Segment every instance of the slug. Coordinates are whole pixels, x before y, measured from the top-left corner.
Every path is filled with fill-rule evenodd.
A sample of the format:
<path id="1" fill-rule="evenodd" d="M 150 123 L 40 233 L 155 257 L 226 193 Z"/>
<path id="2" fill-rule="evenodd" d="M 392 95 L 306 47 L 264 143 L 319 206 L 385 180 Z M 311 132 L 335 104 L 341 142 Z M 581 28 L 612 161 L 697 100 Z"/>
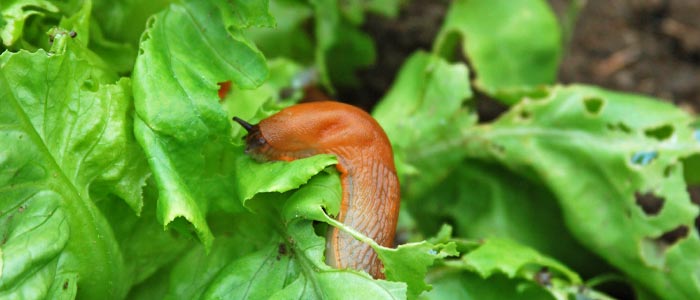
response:
<path id="1" fill-rule="evenodd" d="M 323 101 L 298 104 L 287 108 L 261 121 L 256 125 L 252 125 L 236 117 L 233 118 L 248 131 L 246 138 L 246 153 L 260 161 L 280 160 L 290 161 L 318 154 L 335 154 L 338 160 L 337 168 L 341 175 L 342 191 L 342 201 L 337 220 L 371 238 L 381 245 L 387 247 L 393 247 L 399 210 L 400 194 L 398 178 L 396 174 L 392 149 L 386 134 L 377 122 L 367 113 L 357 107 L 337 102 Z M 377 279 L 384 278 L 383 266 L 376 253 L 370 246 L 355 239 L 351 236 L 335 227 L 330 227 L 327 234 L 326 263 L 336 268 L 350 268 L 365 271 Z"/>

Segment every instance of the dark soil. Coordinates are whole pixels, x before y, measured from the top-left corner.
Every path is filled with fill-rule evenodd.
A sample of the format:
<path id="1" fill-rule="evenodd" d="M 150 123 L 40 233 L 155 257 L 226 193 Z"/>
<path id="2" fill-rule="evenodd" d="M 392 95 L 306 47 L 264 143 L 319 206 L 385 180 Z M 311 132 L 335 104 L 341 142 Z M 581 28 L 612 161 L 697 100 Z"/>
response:
<path id="1" fill-rule="evenodd" d="M 589 0 L 581 11 L 569 41 L 560 68 L 559 81 L 563 83 L 588 83 L 611 89 L 650 95 L 672 102 L 691 112 L 700 112 L 700 16 L 700 0 L 619 0 L 615 1 Z M 422 0 L 413 0 L 403 7 L 398 18 L 392 19 L 369 15 L 363 29 L 375 38 L 377 50 L 377 63 L 372 68 L 360 72 L 361 86 L 339 90 L 339 98 L 369 109 L 382 97 L 391 85 L 401 64 L 415 51 L 421 49 L 429 52 L 450 1 Z M 549 0 L 559 17 L 564 16 L 567 6 L 571 0 Z M 479 109 L 493 115 L 501 110 L 497 105 L 486 102 L 479 105 Z"/>
<path id="2" fill-rule="evenodd" d="M 570 43 L 560 69 L 559 79 L 565 83 L 581 82 L 593 84 L 608 88 L 651 95 L 677 104 L 687 110 L 700 113 L 700 17 L 700 0 L 626 0 L 610 1 L 590 0 L 580 14 Z M 561 7 L 567 0 L 552 1 L 555 7 Z"/>
<path id="3" fill-rule="evenodd" d="M 407 4 L 402 7 L 399 16 L 394 19 L 369 14 L 362 29 L 374 38 L 377 53 L 375 65 L 369 69 L 357 72 L 361 82 L 359 87 L 347 87 L 339 90 L 339 100 L 357 105 L 367 110 L 371 109 L 389 89 L 402 65 L 409 56 L 418 50 L 430 51 L 434 40 L 438 32 L 450 1 L 440 0 L 409 0 Z"/>

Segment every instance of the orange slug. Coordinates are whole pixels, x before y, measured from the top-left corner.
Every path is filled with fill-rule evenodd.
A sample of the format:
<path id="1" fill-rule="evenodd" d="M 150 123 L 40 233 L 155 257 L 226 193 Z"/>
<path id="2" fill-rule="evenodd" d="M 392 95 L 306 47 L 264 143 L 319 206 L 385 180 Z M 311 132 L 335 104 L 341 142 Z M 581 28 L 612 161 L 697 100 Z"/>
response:
<path id="1" fill-rule="evenodd" d="M 337 168 L 341 175 L 343 193 L 340 211 L 337 220 L 371 238 L 381 245 L 387 247 L 393 247 L 399 209 L 400 194 L 391 145 L 385 133 L 377 122 L 367 113 L 356 107 L 338 102 L 324 101 L 299 104 L 287 108 L 263 120 L 258 125 L 252 125 L 236 117 L 233 118 L 248 131 L 246 153 L 258 160 L 266 161 L 273 160 L 289 161 L 318 154 L 335 154 L 338 160 Z M 350 235 L 332 226 L 327 233 L 326 263 L 337 268 L 350 268 L 366 271 L 375 278 L 384 278 L 382 271 L 383 266 L 376 253 L 370 246 L 355 239 Z"/>

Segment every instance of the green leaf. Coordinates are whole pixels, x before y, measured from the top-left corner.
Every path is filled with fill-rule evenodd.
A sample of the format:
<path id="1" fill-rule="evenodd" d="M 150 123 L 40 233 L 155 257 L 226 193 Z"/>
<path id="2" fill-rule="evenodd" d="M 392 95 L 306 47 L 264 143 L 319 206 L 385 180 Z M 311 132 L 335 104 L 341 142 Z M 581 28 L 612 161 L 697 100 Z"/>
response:
<path id="1" fill-rule="evenodd" d="M 456 166 L 450 166 L 446 161 L 445 168 L 455 167 L 453 171 L 430 189 L 411 198 L 404 199 L 420 230 L 426 235 L 432 235 L 446 222 L 452 224 L 460 237 L 476 240 L 496 237 L 510 239 L 533 248 L 564 263 L 585 277 L 612 271 L 601 259 L 586 249 L 567 229 L 555 196 L 543 185 L 518 175 L 497 164 L 483 162 L 471 159 L 466 159 Z M 552 237 L 556 237 L 557 243 L 551 243 Z M 422 157 L 412 157 L 420 161 Z"/>
<path id="2" fill-rule="evenodd" d="M 694 223 L 699 210 L 689 199 L 684 180 L 682 159 L 698 153 L 700 146 L 691 127 L 694 118 L 671 105 L 640 96 L 611 92 L 586 86 L 552 87 L 548 95 L 540 99 L 526 99 L 493 124 L 475 128 L 463 138 L 472 141 L 468 146 L 469 156 L 498 162 L 526 176 L 538 179 L 552 191 L 561 207 L 567 227 L 580 242 L 618 268 L 631 278 L 665 299 L 694 298 L 700 296 L 700 278 L 688 277 L 700 264 L 700 244 Z"/>
<path id="3" fill-rule="evenodd" d="M 354 25 L 363 25 L 365 18 L 365 11 L 371 12 L 393 18 L 398 15 L 400 5 L 402 1 L 398 0 L 348 0 L 339 2 L 341 11 L 346 19 Z"/>
<path id="4" fill-rule="evenodd" d="M 2 276 L 0 280 L 3 297 L 56 298 L 72 298 L 73 294 L 80 298 L 123 297 L 128 287 L 122 257 L 111 228 L 95 204 L 91 194 L 113 194 L 124 198 L 132 209 L 139 212 L 142 204 L 140 190 L 148 174 L 144 164 L 144 159 L 131 134 L 131 100 L 129 79 L 123 79 L 114 83 L 115 76 L 104 71 L 91 60 L 79 54 L 87 51 L 66 35 L 58 34 L 55 44 L 65 46 L 50 54 L 41 50 L 34 53 L 24 51 L 0 54 L 0 144 L 7 146 L 0 149 L 0 196 L 2 247 Z"/>
<path id="5" fill-rule="evenodd" d="M 5 3 L 0 9 L 1 16 L 0 21 L 0 39 L 5 47 L 13 46 L 22 36 L 26 20 L 33 15 L 42 15 L 48 12 L 53 13 L 58 12 L 58 8 L 49 1 L 43 0 L 17 0 L 10 3 Z"/>
<path id="6" fill-rule="evenodd" d="M 376 107 L 372 115 L 380 123 L 392 142 L 398 171 L 402 175 L 415 175 L 420 168 L 421 173 L 404 192 L 410 198 L 412 194 L 420 193 L 421 189 L 428 188 L 437 183 L 449 172 L 449 168 L 464 157 L 463 151 L 459 151 L 461 145 L 445 143 L 460 136 L 462 128 L 470 126 L 476 122 L 475 116 L 462 106 L 472 95 L 469 84 L 468 70 L 464 64 L 450 64 L 440 57 L 424 52 L 417 52 L 409 58 L 400 71 L 396 81 L 387 94 Z M 411 159 L 420 151 L 422 159 Z"/>
<path id="7" fill-rule="evenodd" d="M 146 28 L 148 18 L 152 15 L 166 8 L 173 0 L 127 1 L 115 1 L 93 0 L 93 8 L 92 13 L 93 17 L 91 25 L 96 25 L 105 39 L 114 43 L 125 44 L 132 46 L 138 46 L 139 39 Z M 136 56 L 137 47 L 134 47 L 133 52 L 128 55 Z M 91 27 L 91 34 L 94 36 L 94 27 Z M 129 69 L 133 69 L 133 64 Z"/>
<path id="8" fill-rule="evenodd" d="M 417 297 L 424 291 L 429 291 L 432 287 L 424 282 L 429 267 L 437 260 L 442 259 L 448 256 L 454 256 L 458 255 L 455 243 L 435 244 L 424 241 L 423 242 L 406 244 L 401 245 L 395 249 L 383 248 L 375 248 L 384 265 L 387 280 L 406 282 L 408 286 L 408 298 L 413 299 Z"/>
<path id="9" fill-rule="evenodd" d="M 232 1 L 218 0 L 212 1 L 219 9 L 221 11 L 223 20 L 227 27 L 235 31 L 236 30 L 246 29 L 253 26 L 258 27 L 275 27 L 275 20 L 268 12 L 268 0 L 256 1 L 248 1 L 236 0 Z"/>
<path id="10" fill-rule="evenodd" d="M 515 103 L 523 92 L 529 92 L 541 85 L 554 83 L 562 50 L 560 28 L 554 15 L 545 0 L 534 0 L 512 1 L 506 0 L 460 0 L 452 2 L 435 44 L 435 51 L 444 56 L 450 56 L 456 48 L 457 40 L 461 39 L 464 54 L 469 58 L 476 74 L 475 86 L 482 91 L 501 100 L 507 104 Z"/>
<path id="11" fill-rule="evenodd" d="M 84 46 L 87 47 L 90 41 L 89 36 L 90 21 L 91 17 L 92 2 L 93 1 L 89 0 L 84 2 L 80 10 L 68 18 L 64 17 L 59 24 L 59 27 L 67 30 L 72 31 L 76 34 L 76 38 L 80 35 L 80 39 L 75 39 Z"/>
<path id="12" fill-rule="evenodd" d="M 374 43 L 370 36 L 357 28 L 361 23 L 362 15 L 367 11 L 379 11 L 391 13 L 391 7 L 399 7 L 397 1 L 373 1 L 367 2 L 347 1 L 339 2 L 327 0 L 310 1 L 288 0 L 270 1 L 270 11 L 278 23 L 278 27 L 274 29 L 257 29 L 251 30 L 249 35 L 261 49 L 267 57 L 280 57 L 293 60 L 303 64 L 314 64 L 314 77 L 305 79 L 304 85 L 320 83 L 325 86 L 328 90 L 332 90 L 334 85 L 343 86 L 357 85 L 356 71 L 374 63 L 375 57 L 375 50 Z M 308 26 L 309 22 L 314 22 L 313 38 L 309 33 Z"/>
<path id="13" fill-rule="evenodd" d="M 131 286 L 142 283 L 164 267 L 181 258 L 183 252 L 192 247 L 195 241 L 186 237 L 177 234 L 173 231 L 164 231 L 155 216 L 156 208 L 157 192 L 154 181 L 150 180 L 144 190 L 144 205 L 140 216 L 136 216 L 128 206 L 121 202 L 110 199 L 98 202 L 98 206 L 110 224 L 123 256 L 126 269 Z M 140 165 L 146 165 L 144 160 Z"/>
<path id="14" fill-rule="evenodd" d="M 283 288 L 287 279 L 286 277 L 290 274 L 292 265 L 290 256 L 279 249 L 286 249 L 284 244 L 271 243 L 266 247 L 254 253 L 237 259 L 226 266 L 212 283 L 203 296 L 204 299 L 268 299 L 275 292 Z"/>
<path id="15" fill-rule="evenodd" d="M 367 35 L 348 23 L 342 16 L 337 2 L 333 0 L 315 0 L 310 2 L 314 8 L 315 20 L 315 36 L 317 45 L 315 51 L 315 62 L 319 72 L 321 82 L 327 89 L 332 90 L 332 84 L 351 85 L 356 83 L 354 72 L 358 69 L 373 64 L 375 59 L 375 50 L 371 38 Z"/>
<path id="16" fill-rule="evenodd" d="M 252 275 L 248 273 L 251 277 L 235 276 L 243 273 L 238 270 L 231 269 L 231 266 L 248 267 L 256 263 L 248 258 L 270 245 L 271 241 L 276 241 L 280 238 L 273 229 L 271 223 L 261 222 L 261 216 L 247 213 L 233 215 L 225 215 L 219 214 L 210 218 L 210 223 L 217 236 L 210 250 L 206 251 L 205 246 L 199 245 L 191 249 L 174 262 L 173 270 L 166 270 L 168 275 L 168 283 L 164 299 L 200 299 L 208 290 L 211 294 L 217 290 L 227 289 L 232 280 L 238 279 L 242 280 L 251 279 Z M 255 293 L 266 292 L 264 289 Z M 265 284 L 264 281 L 255 284 Z"/>
<path id="17" fill-rule="evenodd" d="M 372 240 L 351 228 L 329 217 L 328 213 L 337 214 L 342 193 L 338 188 L 340 184 L 337 176 L 315 176 L 303 189 L 298 191 L 290 198 L 283 208 L 282 213 L 286 222 L 294 224 L 297 219 L 307 219 L 325 222 L 351 234 L 357 239 L 372 246 L 384 264 L 384 270 L 387 280 L 399 282 L 405 282 L 408 288 L 407 295 L 409 299 L 414 299 L 424 291 L 429 290 L 430 286 L 425 284 L 424 279 L 428 268 L 437 260 L 449 256 L 458 255 L 454 243 L 430 243 L 425 241 L 418 243 L 404 244 L 395 249 L 380 246 Z M 316 263 L 321 268 L 328 268 L 326 265 Z M 306 256 L 311 260 L 318 254 Z"/>
<path id="18" fill-rule="evenodd" d="M 290 59 L 302 64 L 311 64 L 314 60 L 314 47 L 311 35 L 306 31 L 304 26 L 312 17 L 314 13 L 312 8 L 306 1 L 290 0 L 274 0 L 269 3 L 269 8 L 270 14 L 274 16 L 277 24 L 277 28 L 251 28 L 248 35 L 268 58 L 281 58 Z"/>
<path id="19" fill-rule="evenodd" d="M 139 47 L 139 39 L 146 27 L 146 20 L 153 14 L 165 8 L 171 0 L 131 1 L 101 1 L 93 0 L 92 16 L 89 28 L 90 49 L 97 54 L 115 70 L 121 74 L 132 74 Z M 79 32 L 78 37 L 88 36 Z"/>
<path id="20" fill-rule="evenodd" d="M 468 253 L 461 258 L 463 262 L 483 277 L 488 277 L 497 272 L 505 274 L 510 278 L 517 276 L 525 278 L 534 278 L 535 272 L 539 269 L 531 269 L 531 265 L 535 264 L 538 268 L 545 267 L 556 273 L 561 274 L 563 278 L 573 284 L 577 284 L 581 283 L 580 277 L 575 273 L 557 261 L 545 256 L 530 248 L 506 239 L 491 238 L 485 241 L 475 250 Z"/>
<path id="21" fill-rule="evenodd" d="M 224 109 L 229 115 L 236 116 L 245 120 L 251 123 L 256 123 L 260 120 L 296 102 L 302 98 L 303 90 L 303 86 L 297 84 L 297 77 L 305 72 L 300 65 L 287 59 L 269 59 L 268 64 L 270 74 L 267 80 L 260 87 L 253 89 L 244 89 L 233 86 L 227 94 L 222 100 Z M 233 127 L 232 136 L 238 137 L 242 137 L 247 133 L 243 127 L 237 125 Z"/>
<path id="22" fill-rule="evenodd" d="M 322 261 L 326 241 L 315 232 L 311 221 L 316 207 L 323 214 L 320 203 L 339 202 L 340 188 L 338 176 L 324 173 L 313 177 L 309 183 L 293 193 L 263 193 L 248 202 L 254 213 L 247 212 L 234 215 L 219 215 L 214 217 L 213 231 L 219 233 L 208 255 L 202 247 L 196 247 L 178 262 L 170 273 L 170 282 L 166 298 L 171 299 L 193 298 L 218 299 L 262 298 L 283 299 L 295 298 L 310 299 L 347 299 L 361 295 L 374 299 L 405 299 L 406 288 L 404 283 L 373 280 L 368 274 L 352 270 L 333 270 Z M 346 283 L 338 286 L 339 281 Z"/>
<path id="23" fill-rule="evenodd" d="M 137 116 L 135 130 L 139 142 L 145 150 L 159 188 L 158 217 L 165 227 L 180 216 L 192 224 L 195 232 L 207 248 L 212 244 L 213 236 L 206 222 L 205 217 L 211 203 L 216 199 L 231 199 L 233 159 L 230 155 L 236 150 L 229 141 L 231 128 L 231 122 L 219 103 L 217 95 L 218 83 L 231 79 L 239 88 L 255 88 L 264 81 L 268 73 L 263 55 L 241 36 L 232 37 L 226 30 L 223 19 L 216 6 L 206 1 L 185 1 L 180 4 L 172 4 L 164 11 L 151 18 L 147 29 L 143 36 L 134 72 L 134 93 Z M 268 14 L 264 10 L 256 14 Z"/>
<path id="24" fill-rule="evenodd" d="M 318 236 L 314 233 L 311 221 L 303 220 L 304 216 L 299 215 L 300 219 L 291 222 L 287 227 L 287 231 L 294 244 L 292 248 L 296 259 L 299 265 L 299 272 L 301 276 L 282 290 L 273 295 L 271 299 L 288 299 L 292 298 L 307 299 L 357 299 L 357 297 L 368 299 L 406 299 L 406 287 L 404 283 L 372 279 L 367 273 L 351 270 L 339 270 L 333 269 L 323 263 L 323 252 L 325 248 L 325 239 Z M 316 201 L 322 200 L 323 196 L 319 196 Z M 298 205 L 291 203 L 285 207 Z M 307 202 L 309 197 L 304 197 Z M 296 199 L 302 200 L 302 196 Z"/>
<path id="25" fill-rule="evenodd" d="M 488 288 L 481 291 L 479 286 L 474 285 L 476 280 L 467 273 L 460 273 L 461 280 L 471 282 L 458 289 L 446 287 L 454 292 L 467 294 L 474 293 L 474 296 L 485 297 L 503 296 L 503 294 L 510 294 L 517 299 L 526 296 L 536 299 L 549 299 L 553 298 L 562 300 L 575 298 L 592 299 L 613 299 L 590 288 L 582 288 L 581 278 L 574 272 L 554 259 L 543 255 L 533 249 L 508 239 L 490 238 L 479 242 L 477 247 L 466 254 L 458 261 L 450 261 L 446 262 L 447 269 L 440 271 L 448 274 L 438 274 L 437 278 L 444 281 L 444 277 L 456 277 L 457 273 L 450 269 L 464 269 L 478 274 L 485 279 L 479 282 Z M 427 295 L 440 295 L 445 287 L 438 283 L 437 287 L 438 293 Z M 548 292 L 550 296 L 541 295 L 535 296 L 542 290 Z M 501 279 L 499 275 L 506 275 L 510 282 Z M 440 298 L 440 296 L 434 296 L 430 298 Z"/>
<path id="26" fill-rule="evenodd" d="M 272 162 L 260 163 L 247 156 L 240 156 L 237 159 L 237 174 L 244 174 L 236 177 L 238 195 L 244 204 L 256 194 L 266 192 L 285 192 L 296 189 L 307 182 L 313 175 L 317 174 L 328 166 L 337 164 L 337 159 L 332 155 L 317 155 L 311 157 L 290 162 Z M 238 148 L 237 152 L 242 153 L 244 148 Z"/>
<path id="27" fill-rule="evenodd" d="M 520 299 L 524 300 L 543 299 L 554 299 L 551 295 L 547 293 L 545 289 L 534 285 L 527 285 L 526 281 L 521 279 L 512 279 L 500 274 L 496 274 L 488 278 L 483 278 L 474 273 L 454 270 L 441 270 L 429 277 L 430 281 L 434 288 L 429 292 L 424 295 L 426 299 L 444 300 L 455 299 L 476 300 Z"/>
<path id="28" fill-rule="evenodd" d="M 291 222 L 297 219 L 301 218 L 319 221 L 325 221 L 329 219 L 327 213 L 333 215 L 337 215 L 340 209 L 340 200 L 342 196 L 340 180 L 336 172 L 329 172 L 320 176 L 315 176 L 301 189 L 295 192 L 284 205 L 282 209 L 282 216 L 285 223 Z"/>

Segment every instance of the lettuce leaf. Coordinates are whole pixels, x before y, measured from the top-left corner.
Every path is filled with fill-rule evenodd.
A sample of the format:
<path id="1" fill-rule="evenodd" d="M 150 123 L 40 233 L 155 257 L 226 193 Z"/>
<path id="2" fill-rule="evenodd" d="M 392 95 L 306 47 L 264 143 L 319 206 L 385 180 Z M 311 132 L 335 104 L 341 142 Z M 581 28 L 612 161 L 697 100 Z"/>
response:
<path id="1" fill-rule="evenodd" d="M 521 99 L 521 95 L 534 92 L 543 85 L 551 84 L 555 82 L 560 59 L 562 55 L 562 44 L 561 29 L 554 14 L 546 1 L 538 0 L 509 1 L 505 0 L 459 0 L 452 3 L 434 45 L 435 52 L 445 57 L 452 57 L 460 41 L 465 56 L 470 60 L 476 74 L 475 88 L 508 104 L 513 104 Z"/>
<path id="2" fill-rule="evenodd" d="M 148 174 L 145 159 L 132 134 L 131 88 L 129 79 L 119 79 L 83 55 L 86 50 L 65 32 L 56 34 L 53 51 L 3 53 L 0 57 L 0 128 L 1 149 L 0 202 L 3 220 L 0 227 L 3 236 L 0 285 L 3 297 L 58 298 L 87 297 L 123 297 L 129 287 L 122 254 L 119 250 L 112 228 L 96 205 L 96 201 L 125 201 L 138 214 L 142 205 L 141 189 Z M 120 198 L 108 200 L 98 195 L 113 194 Z"/>
<path id="3" fill-rule="evenodd" d="M 167 9 L 152 17 L 142 39 L 138 57 L 134 69 L 134 97 L 137 116 L 135 123 L 135 133 L 147 156 L 159 189 L 158 218 L 165 227 L 180 216 L 191 224 L 199 239 L 209 248 L 214 238 L 205 219 L 211 202 L 215 199 L 230 198 L 232 178 L 231 169 L 226 167 L 226 155 L 235 151 L 228 139 L 231 128 L 229 118 L 217 101 L 218 82 L 231 80 L 239 87 L 252 88 L 261 84 L 269 74 L 263 57 L 242 35 L 229 33 L 223 25 L 227 22 L 242 22 L 238 19 L 231 21 L 232 15 L 222 15 L 213 3 L 197 1 L 186 1 L 178 4 L 171 4 Z M 266 10 L 257 10 L 256 14 L 266 14 Z M 203 47 L 193 47 L 189 45 L 207 45 Z M 186 231 L 188 225 L 179 228 Z"/>

